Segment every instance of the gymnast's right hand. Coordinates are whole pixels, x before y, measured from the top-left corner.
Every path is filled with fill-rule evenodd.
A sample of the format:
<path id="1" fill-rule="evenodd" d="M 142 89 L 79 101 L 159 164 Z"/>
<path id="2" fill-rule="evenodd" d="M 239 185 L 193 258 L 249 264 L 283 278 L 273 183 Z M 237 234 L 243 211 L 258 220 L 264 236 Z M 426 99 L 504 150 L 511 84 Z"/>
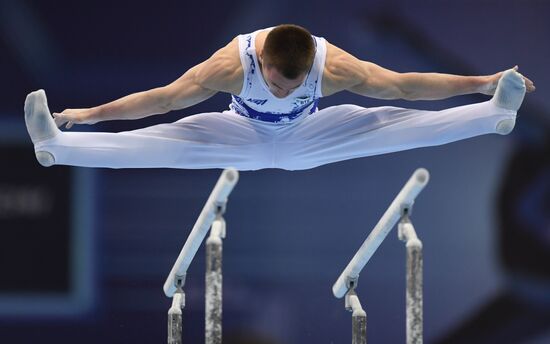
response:
<path id="1" fill-rule="evenodd" d="M 67 109 L 60 113 L 53 113 L 54 121 L 58 128 L 65 124 L 65 128 L 69 129 L 75 124 L 94 124 L 98 122 L 94 117 L 92 113 L 92 109 L 88 108 L 82 109 Z"/>

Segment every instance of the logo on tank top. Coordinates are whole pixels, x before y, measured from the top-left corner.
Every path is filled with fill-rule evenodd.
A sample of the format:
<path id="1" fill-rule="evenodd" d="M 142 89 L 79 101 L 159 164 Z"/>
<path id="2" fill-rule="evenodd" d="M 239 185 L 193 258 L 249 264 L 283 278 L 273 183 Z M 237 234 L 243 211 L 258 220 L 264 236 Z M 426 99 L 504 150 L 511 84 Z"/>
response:
<path id="1" fill-rule="evenodd" d="M 312 100 L 312 97 L 310 96 L 301 96 L 303 97 L 298 97 L 294 98 L 293 105 L 294 108 L 300 107 L 311 104 Z"/>
<path id="2" fill-rule="evenodd" d="M 250 98 L 246 99 L 247 102 L 251 102 L 253 103 L 261 106 L 266 104 L 268 100 L 269 99 L 255 99 Z"/>

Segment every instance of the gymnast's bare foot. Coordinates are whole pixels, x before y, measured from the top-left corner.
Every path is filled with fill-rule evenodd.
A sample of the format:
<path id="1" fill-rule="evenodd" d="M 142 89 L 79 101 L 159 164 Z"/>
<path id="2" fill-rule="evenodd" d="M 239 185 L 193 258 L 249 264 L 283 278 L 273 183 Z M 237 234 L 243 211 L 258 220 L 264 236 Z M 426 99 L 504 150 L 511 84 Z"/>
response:
<path id="1" fill-rule="evenodd" d="M 39 90 L 29 94 L 26 99 L 24 108 L 25 114 L 25 121 L 27 129 L 32 141 L 35 145 L 40 142 L 55 137 L 60 132 L 53 119 L 48 108 L 46 96 L 44 90 Z M 36 151 L 35 153 L 38 161 L 42 166 L 48 167 L 54 164 L 55 162 L 54 156 L 49 152 L 45 151 Z"/>

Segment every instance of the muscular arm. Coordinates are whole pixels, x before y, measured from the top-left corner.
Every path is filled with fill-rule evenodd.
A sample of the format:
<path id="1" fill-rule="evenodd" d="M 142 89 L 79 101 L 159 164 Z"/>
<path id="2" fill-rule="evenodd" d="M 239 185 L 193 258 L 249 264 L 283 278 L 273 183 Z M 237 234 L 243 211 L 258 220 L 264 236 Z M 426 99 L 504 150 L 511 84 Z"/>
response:
<path id="1" fill-rule="evenodd" d="M 175 81 L 165 86 L 132 94 L 111 102 L 97 107 L 86 109 L 68 109 L 60 113 L 54 113 L 56 124 L 60 126 L 67 122 L 67 129 L 74 123 L 83 123 L 92 124 L 100 121 L 126 119 L 138 119 L 157 114 L 163 114 L 173 110 L 184 109 L 208 99 L 218 92 L 234 92 L 238 93 L 242 85 L 242 72 L 236 40 L 232 42 L 212 55 L 209 59 L 190 69 Z"/>
<path id="2" fill-rule="evenodd" d="M 360 60 L 348 53 L 330 44 L 328 45 L 324 82 L 326 86 L 322 91 L 326 96 L 325 91 L 330 94 L 345 90 L 365 96 L 382 99 L 431 100 L 443 99 L 459 95 L 475 93 L 493 94 L 502 72 L 486 76 L 463 76 L 435 73 L 399 73 L 381 67 L 373 63 Z M 531 81 L 525 77 L 528 92 L 533 91 L 534 87 Z"/>

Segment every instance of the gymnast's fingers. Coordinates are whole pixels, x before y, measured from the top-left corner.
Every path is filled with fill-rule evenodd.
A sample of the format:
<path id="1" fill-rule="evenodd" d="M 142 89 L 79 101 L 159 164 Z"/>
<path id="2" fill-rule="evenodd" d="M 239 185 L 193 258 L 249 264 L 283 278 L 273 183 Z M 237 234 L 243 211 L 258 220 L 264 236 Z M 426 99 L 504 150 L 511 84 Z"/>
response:
<path id="1" fill-rule="evenodd" d="M 536 88 L 534 84 L 531 80 L 524 76 L 523 76 L 525 83 L 526 87 L 526 91 L 528 92 L 532 92 L 536 90 Z"/>
<path id="2" fill-rule="evenodd" d="M 53 113 L 54 121 L 57 127 L 60 127 L 67 122 L 69 121 L 63 113 Z"/>

